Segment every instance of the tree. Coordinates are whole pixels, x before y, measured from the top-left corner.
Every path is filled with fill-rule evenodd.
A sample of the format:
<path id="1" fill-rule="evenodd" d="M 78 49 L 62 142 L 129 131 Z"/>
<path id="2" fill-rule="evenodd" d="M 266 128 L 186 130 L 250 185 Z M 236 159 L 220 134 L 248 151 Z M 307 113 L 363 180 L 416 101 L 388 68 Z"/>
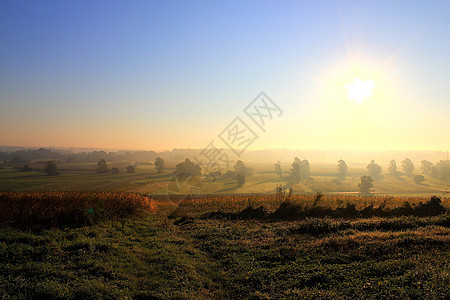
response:
<path id="1" fill-rule="evenodd" d="M 277 174 L 281 179 L 282 177 L 282 170 L 281 163 L 282 162 L 278 161 L 273 165 L 275 169 L 275 174 Z"/>
<path id="2" fill-rule="evenodd" d="M 236 173 L 239 174 L 245 174 L 245 167 L 246 169 L 244 162 L 241 160 L 237 160 L 235 165 L 234 168 Z"/>
<path id="3" fill-rule="evenodd" d="M 412 161 L 408 158 L 405 158 L 402 162 L 402 167 L 406 174 L 411 175 L 414 170 L 414 165 Z"/>
<path id="4" fill-rule="evenodd" d="M 374 186 L 372 177 L 368 176 L 362 176 L 361 178 L 361 182 L 358 184 L 361 194 L 365 195 L 369 195 L 371 192 L 371 188 L 375 187 Z"/>
<path id="5" fill-rule="evenodd" d="M 382 170 L 381 166 L 377 165 L 374 160 L 371 160 L 371 162 L 367 167 L 369 175 L 373 181 L 374 178 L 376 180 L 382 178 L 381 174 Z"/>
<path id="6" fill-rule="evenodd" d="M 254 172 L 253 169 L 250 168 L 246 166 L 242 160 L 238 160 L 235 165 L 234 168 L 236 174 L 240 174 L 245 176 L 245 177 L 253 175 Z"/>
<path id="7" fill-rule="evenodd" d="M 126 171 L 127 169 L 127 173 L 135 173 L 136 171 L 135 172 L 135 167 L 131 165 L 129 165 L 128 167 L 127 165 Z"/>
<path id="8" fill-rule="evenodd" d="M 439 178 L 438 166 L 436 165 L 437 166 L 432 166 L 430 172 L 430 176 L 433 178 Z"/>
<path id="9" fill-rule="evenodd" d="M 306 160 L 302 160 L 301 165 L 301 180 L 305 180 L 309 178 L 310 176 L 310 165 L 309 161 L 305 159 Z"/>
<path id="10" fill-rule="evenodd" d="M 341 159 L 338 161 L 337 170 L 337 174 L 340 179 L 345 179 L 346 175 L 347 175 L 348 167 L 345 161 Z"/>
<path id="11" fill-rule="evenodd" d="M 46 167 L 45 167 L 44 171 L 45 171 L 47 176 L 51 176 L 58 175 L 60 174 L 57 168 L 57 166 L 55 162 L 53 161 L 47 161 Z"/>
<path id="12" fill-rule="evenodd" d="M 291 174 L 295 181 L 297 182 L 308 179 L 310 174 L 310 165 L 308 161 L 309 160 L 301 160 L 297 157 L 295 157 L 293 162 L 292 165 Z"/>
<path id="13" fill-rule="evenodd" d="M 450 160 L 441 160 L 435 164 L 436 172 L 435 170 L 436 176 L 436 177 L 444 181 L 449 182 L 450 182 Z"/>
<path id="14" fill-rule="evenodd" d="M 433 167 L 434 167 L 433 163 L 427 160 L 422 160 L 421 162 L 421 166 L 422 174 L 429 175 L 433 172 Z"/>
<path id="15" fill-rule="evenodd" d="M 291 174 L 295 181 L 298 182 L 300 181 L 300 159 L 296 158 L 294 158 L 294 162 L 292 164 Z"/>
<path id="16" fill-rule="evenodd" d="M 188 158 L 186 158 L 185 161 L 176 165 L 176 174 L 182 176 L 189 176 L 191 175 L 196 176 L 201 174 L 201 167 L 197 164 L 193 162 Z"/>
<path id="17" fill-rule="evenodd" d="M 422 175 L 415 175 L 413 179 L 416 184 L 422 184 L 425 180 L 424 176 Z"/>
<path id="18" fill-rule="evenodd" d="M 244 185 L 246 181 L 246 179 L 245 175 L 241 174 L 237 174 L 236 178 L 239 186 L 240 187 Z"/>
<path id="19" fill-rule="evenodd" d="M 157 158 L 156 159 L 154 163 L 155 167 L 155 168 L 157 171 L 157 173 L 161 173 L 165 168 L 165 164 L 164 159 L 163 159 L 159 157 Z"/>
<path id="20" fill-rule="evenodd" d="M 249 175 L 249 168 L 247 168 L 242 160 L 238 160 L 235 165 L 234 167 L 238 184 L 240 186 L 244 185 L 246 181 L 246 176 Z"/>
<path id="21" fill-rule="evenodd" d="M 390 174 L 394 176 L 398 176 L 398 171 L 397 167 L 396 162 L 395 160 L 391 160 L 390 163 L 389 167 L 388 169 Z"/>
<path id="22" fill-rule="evenodd" d="M 97 168 L 96 172 L 99 173 L 107 173 L 109 172 L 107 164 L 105 159 L 100 159 L 102 160 L 99 160 L 97 164 Z"/>
<path id="23" fill-rule="evenodd" d="M 113 167 L 111 171 L 113 172 L 111 173 L 115 175 L 120 174 L 120 171 L 117 167 Z"/>

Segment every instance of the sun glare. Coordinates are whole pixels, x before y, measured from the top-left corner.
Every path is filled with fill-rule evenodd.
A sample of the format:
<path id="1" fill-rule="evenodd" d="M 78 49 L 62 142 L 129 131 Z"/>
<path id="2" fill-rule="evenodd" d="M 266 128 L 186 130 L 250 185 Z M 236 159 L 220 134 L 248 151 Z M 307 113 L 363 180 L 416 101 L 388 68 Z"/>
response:
<path id="1" fill-rule="evenodd" d="M 375 86 L 374 82 L 371 80 L 367 80 L 364 82 L 359 79 L 360 78 L 355 78 L 353 82 L 353 83 L 346 85 L 346 87 L 348 91 L 348 99 L 351 100 L 355 100 L 359 103 L 362 103 L 364 99 L 372 95 L 372 90 Z"/>

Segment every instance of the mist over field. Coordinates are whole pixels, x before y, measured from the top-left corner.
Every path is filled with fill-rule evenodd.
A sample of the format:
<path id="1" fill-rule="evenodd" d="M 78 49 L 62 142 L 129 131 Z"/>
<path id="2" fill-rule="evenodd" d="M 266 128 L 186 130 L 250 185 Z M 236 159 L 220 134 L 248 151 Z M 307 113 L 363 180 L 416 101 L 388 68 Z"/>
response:
<path id="1" fill-rule="evenodd" d="M 76 149 L 18 149 L 11 147 L 5 147 L 0 151 L 1 175 L 0 189 L 6 191 L 49 191 L 53 190 L 62 191 L 108 191 L 137 192 L 142 194 L 172 197 L 176 195 L 193 196 L 193 189 L 195 194 L 260 194 L 273 193 L 277 188 L 292 189 L 293 193 L 310 193 L 368 194 L 408 196 L 432 196 L 438 194 L 445 198 L 450 186 L 450 161 L 446 159 L 447 153 L 436 151 L 432 152 L 418 151 L 387 151 L 383 152 L 355 151 L 309 151 L 277 150 L 243 151 L 238 158 L 232 149 L 176 149 L 161 152 L 151 151 L 113 150 L 106 151 L 98 149 L 87 152 L 76 152 Z M 364 176 L 369 176 L 373 181 L 367 191 L 360 186 Z"/>
<path id="2" fill-rule="evenodd" d="M 362 150 L 357 151 L 345 150 L 313 150 L 266 149 L 262 150 L 247 150 L 239 157 L 246 161 L 255 162 L 270 163 L 278 160 L 283 161 L 289 161 L 296 156 L 303 157 L 315 163 L 322 163 L 333 164 L 340 159 L 344 159 L 349 162 L 356 165 L 364 164 L 373 159 L 387 166 L 392 159 L 401 160 L 407 157 L 418 163 L 423 160 L 438 161 L 447 159 L 447 151 L 419 151 L 415 150 L 393 151 L 384 151 Z M 116 160 L 121 159 L 133 159 L 144 162 L 152 161 L 157 157 L 175 161 L 182 160 L 187 157 L 193 157 L 199 154 L 203 149 L 185 149 L 179 148 L 169 149 L 162 151 L 145 150 L 97 148 L 53 147 L 26 147 L 0 146 L 0 159 L 6 161 L 15 155 L 24 157 L 31 156 L 35 159 L 56 158 L 61 157 L 67 159 L 72 155 L 76 155 L 81 153 L 100 152 L 105 154 L 112 153 L 117 156 Z M 34 154 L 32 152 L 41 149 L 45 149 L 55 153 L 53 156 L 47 153 L 40 156 L 38 153 Z M 224 148 L 220 149 L 231 157 L 233 152 L 229 149 Z M 128 154 L 128 158 L 123 156 Z"/>

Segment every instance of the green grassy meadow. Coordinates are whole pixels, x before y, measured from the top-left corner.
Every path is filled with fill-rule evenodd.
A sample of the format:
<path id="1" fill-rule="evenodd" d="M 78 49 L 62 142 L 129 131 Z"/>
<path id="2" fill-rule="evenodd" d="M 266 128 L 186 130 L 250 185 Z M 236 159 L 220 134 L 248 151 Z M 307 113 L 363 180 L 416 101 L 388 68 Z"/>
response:
<path id="1" fill-rule="evenodd" d="M 123 222 L 108 222 L 81 228 L 54 228 L 32 233 L 11 228 L 0 229 L 0 293 L 3 299 L 240 299 L 320 298 L 333 299 L 351 298 L 366 299 L 444 299 L 450 294 L 450 224 L 448 215 L 428 218 L 396 218 L 385 221 L 377 219 L 351 221 L 350 228 L 327 233 L 311 230 L 327 220 L 318 222 L 313 219 L 291 222 L 208 220 L 194 219 L 176 226 L 172 221 L 161 214 L 139 219 L 129 219 Z M 382 229 L 388 224 L 398 224 L 389 230 Z"/>
<path id="2" fill-rule="evenodd" d="M 96 164 L 63 164 L 57 165 L 61 175 L 53 176 L 47 176 L 41 171 L 23 172 L 12 167 L 5 167 L 0 170 L 0 190 L 3 191 L 112 191 L 116 192 L 127 191 L 135 191 L 144 194 L 162 189 L 161 184 L 169 181 L 172 175 L 167 172 L 158 175 L 152 166 L 143 165 L 138 167 L 135 173 L 127 174 L 125 170 L 126 165 L 122 165 L 122 169 L 120 174 L 114 175 L 110 173 L 104 174 L 98 174 L 95 172 Z M 39 167 L 33 166 L 33 169 Z"/>
<path id="3" fill-rule="evenodd" d="M 109 167 L 118 167 L 121 171 L 119 175 L 95 173 L 96 163 L 62 163 L 57 165 L 61 174 L 57 176 L 46 176 L 42 171 L 43 165 L 31 165 L 38 171 L 24 172 L 15 168 L 21 169 L 22 165 L 9 165 L 0 169 L 0 191 L 99 191 L 134 192 L 142 194 L 163 195 L 167 193 L 167 185 L 174 180 L 173 172 L 175 163 L 169 163 L 167 169 L 162 173 L 158 174 L 153 165 L 147 164 L 137 165 L 136 173 L 127 174 L 125 169 L 128 164 L 122 163 L 109 164 Z M 361 176 L 366 175 L 366 169 L 350 168 L 345 181 L 336 181 L 335 166 L 327 165 L 312 167 L 311 172 L 311 180 L 291 184 L 288 169 L 281 178 L 275 174 L 271 165 L 266 163 L 248 163 L 250 167 L 254 169 L 254 174 L 246 178 L 246 182 L 243 186 L 239 187 L 234 177 L 220 176 L 214 181 L 206 177 L 199 185 L 202 190 L 202 194 L 262 193 L 272 193 L 277 185 L 292 186 L 295 193 L 334 193 L 355 194 L 359 193 L 358 184 Z M 405 176 L 396 177 L 384 174 L 384 178 L 374 183 L 373 193 L 382 195 L 415 196 L 421 196 L 426 197 L 439 194 L 445 197 L 444 192 L 450 187 L 448 183 L 427 176 L 424 184 L 416 184 L 411 176 Z M 189 190 L 180 189 L 180 193 L 189 193 Z"/>
<path id="4" fill-rule="evenodd" d="M 47 176 L 40 170 L 44 166 L 34 165 L 31 166 L 39 171 L 23 172 L 13 167 L 20 168 L 21 165 L 3 167 L 0 171 L 0 191 L 96 191 L 135 192 L 143 194 L 149 194 L 162 195 L 167 193 L 167 184 L 173 180 L 174 163 L 167 168 L 163 173 L 158 174 L 152 165 L 138 165 L 135 173 L 127 174 L 125 169 L 128 164 L 113 163 L 109 167 L 117 167 L 122 170 L 119 175 L 107 174 L 95 174 L 96 163 L 62 163 L 57 166 L 62 175 L 54 176 Z M 238 186 L 236 181 L 233 177 L 220 176 L 214 181 L 207 178 L 201 182 L 202 194 L 257 193 L 272 193 L 277 185 L 290 185 L 289 172 L 285 171 L 282 178 L 276 175 L 269 164 L 262 164 L 254 163 L 248 165 L 254 169 L 254 174 L 246 178 L 246 182 L 242 187 Z M 334 166 L 313 166 L 311 170 L 311 180 L 291 184 L 294 192 L 303 193 L 358 193 L 359 178 L 367 173 L 362 169 L 350 169 L 348 175 L 344 181 L 337 181 Z M 405 176 L 396 177 L 385 174 L 384 178 L 374 183 L 373 193 L 378 194 L 412 196 L 429 196 L 437 194 L 441 194 L 449 188 L 449 184 L 427 176 L 424 184 L 416 184 L 411 177 Z"/>

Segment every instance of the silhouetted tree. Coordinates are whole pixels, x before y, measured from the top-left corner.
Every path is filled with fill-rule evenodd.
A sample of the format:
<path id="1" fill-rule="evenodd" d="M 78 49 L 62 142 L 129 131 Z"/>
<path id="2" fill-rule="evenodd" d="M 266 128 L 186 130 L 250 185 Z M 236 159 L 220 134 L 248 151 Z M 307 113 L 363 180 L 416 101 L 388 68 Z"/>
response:
<path id="1" fill-rule="evenodd" d="M 246 177 L 248 175 L 248 171 L 247 168 L 242 160 L 237 160 L 235 165 L 234 168 L 236 174 L 236 178 L 239 186 L 242 186 L 244 183 L 245 185 Z"/>
<path id="2" fill-rule="evenodd" d="M 427 160 L 422 160 L 421 163 L 421 168 L 422 174 L 427 175 L 431 175 L 433 171 L 433 167 L 434 167 L 433 163 Z"/>
<path id="3" fill-rule="evenodd" d="M 414 170 L 414 165 L 412 161 L 408 158 L 405 158 L 402 162 L 402 167 L 406 174 L 411 175 Z"/>
<path id="4" fill-rule="evenodd" d="M 450 182 L 450 160 L 442 160 L 435 164 L 436 170 L 436 177 L 444 181 L 449 182 Z"/>
<path id="5" fill-rule="evenodd" d="M 398 172 L 397 165 L 395 160 L 392 160 L 391 159 L 390 164 L 388 169 L 390 174 L 394 176 L 398 176 Z"/>
<path id="6" fill-rule="evenodd" d="M 157 173 L 161 173 L 165 168 L 165 164 L 164 159 L 163 159 L 159 157 L 157 158 L 156 159 L 154 163 L 155 164 L 155 168 L 157 171 Z"/>
<path id="7" fill-rule="evenodd" d="M 237 174 L 236 177 L 239 187 L 243 186 L 245 184 L 246 180 L 246 179 L 245 175 L 241 174 Z"/>
<path id="8" fill-rule="evenodd" d="M 120 172 L 119 168 L 115 167 L 113 167 L 111 171 L 113 175 L 114 174 L 115 175 L 120 174 Z"/>
<path id="9" fill-rule="evenodd" d="M 297 182 L 308 179 L 310 174 L 310 165 L 308 161 L 306 160 L 301 160 L 297 157 L 295 157 L 292 165 L 291 174 L 295 181 Z"/>
<path id="10" fill-rule="evenodd" d="M 128 167 L 127 165 L 126 171 L 127 169 L 127 173 L 135 173 L 136 171 L 135 172 L 135 167 L 131 165 L 129 165 Z"/>
<path id="11" fill-rule="evenodd" d="M 237 160 L 235 165 L 234 168 L 236 173 L 239 174 L 245 174 L 245 167 L 246 169 L 244 162 L 241 160 Z"/>
<path id="12" fill-rule="evenodd" d="M 300 164 L 301 162 L 299 158 L 295 157 L 294 160 L 294 161 L 291 166 L 292 166 L 291 173 L 292 176 L 296 182 L 299 182 L 300 180 Z"/>
<path id="13" fill-rule="evenodd" d="M 275 169 L 275 174 L 277 174 L 281 179 L 282 177 L 282 170 L 281 163 L 282 162 L 278 161 L 273 165 Z"/>
<path id="14" fill-rule="evenodd" d="M 382 178 L 381 174 L 382 170 L 381 166 L 377 165 L 374 160 L 371 160 L 371 162 L 367 167 L 369 175 L 371 178 L 372 179 L 376 179 L 374 180 L 380 179 Z"/>
<path id="15" fill-rule="evenodd" d="M 306 160 L 302 160 L 301 165 L 301 180 L 305 180 L 309 178 L 310 174 L 310 165 L 309 161 L 305 159 Z"/>
<path id="16" fill-rule="evenodd" d="M 189 160 L 191 159 L 187 158 L 186 157 L 185 161 L 176 165 L 176 174 L 182 176 L 187 176 L 191 175 L 196 176 L 201 174 L 201 167 L 197 164 Z"/>
<path id="17" fill-rule="evenodd" d="M 236 174 L 240 174 L 246 177 L 252 175 L 254 171 L 250 168 L 246 166 L 242 160 L 237 160 L 235 165 L 234 168 Z"/>
<path id="18" fill-rule="evenodd" d="M 373 178 L 372 180 L 371 176 L 362 176 L 361 178 L 361 182 L 358 184 L 361 194 L 365 195 L 369 195 L 371 192 L 371 188 L 373 188 L 374 187 L 373 182 Z"/>
<path id="19" fill-rule="evenodd" d="M 415 175 L 413 179 L 416 184 L 420 184 L 424 182 L 425 180 L 424 176 L 422 175 Z"/>
<path id="20" fill-rule="evenodd" d="M 45 171 L 47 176 L 51 176 L 58 175 L 60 174 L 57 168 L 57 166 L 55 162 L 53 161 L 48 161 L 44 170 Z"/>
<path id="21" fill-rule="evenodd" d="M 338 161 L 337 170 L 337 174 L 339 179 L 345 179 L 346 175 L 347 175 L 348 167 L 345 161 L 341 159 Z"/>
<path id="22" fill-rule="evenodd" d="M 96 172 L 99 173 L 107 173 L 109 172 L 106 161 L 105 159 L 100 159 L 102 160 L 99 160 L 97 164 L 97 168 Z"/>

